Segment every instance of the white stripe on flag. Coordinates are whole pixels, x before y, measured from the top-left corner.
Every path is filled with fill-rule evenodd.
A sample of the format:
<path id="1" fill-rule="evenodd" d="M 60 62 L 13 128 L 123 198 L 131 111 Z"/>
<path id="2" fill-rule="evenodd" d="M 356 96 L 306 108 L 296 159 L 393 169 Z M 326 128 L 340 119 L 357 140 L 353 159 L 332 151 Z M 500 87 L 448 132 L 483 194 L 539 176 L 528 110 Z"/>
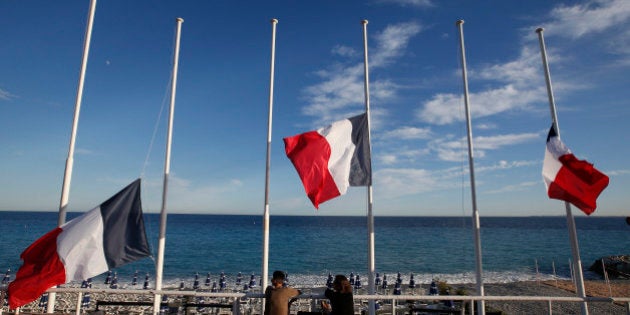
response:
<path id="1" fill-rule="evenodd" d="M 108 270 L 108 266 L 105 257 L 103 246 L 103 223 L 100 206 L 87 212 L 81 217 L 74 220 L 70 221 L 61 227 L 63 231 L 57 238 L 57 250 L 59 257 L 65 266 L 66 276 L 66 282 L 85 280 L 100 274 Z"/>
<path id="2" fill-rule="evenodd" d="M 553 153 L 550 152 L 548 148 L 545 151 L 543 166 L 543 176 L 547 190 L 549 189 L 549 185 L 555 180 L 556 176 L 560 170 L 563 166 L 561 162 L 555 157 Z"/>
<path id="3" fill-rule="evenodd" d="M 319 129 L 318 133 L 325 137 L 331 148 L 331 154 L 328 163 L 328 168 L 341 195 L 345 194 L 349 186 L 349 182 L 351 161 L 355 150 L 355 146 L 352 141 L 352 124 L 347 118 L 333 123 L 328 127 Z"/>

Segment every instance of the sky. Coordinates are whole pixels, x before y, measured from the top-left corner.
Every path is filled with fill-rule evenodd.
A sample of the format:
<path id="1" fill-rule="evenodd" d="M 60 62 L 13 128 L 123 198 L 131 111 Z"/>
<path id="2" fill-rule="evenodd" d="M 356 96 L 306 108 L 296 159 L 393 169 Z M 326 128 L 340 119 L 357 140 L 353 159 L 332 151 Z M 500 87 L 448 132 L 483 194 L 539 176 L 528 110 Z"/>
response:
<path id="1" fill-rule="evenodd" d="M 541 174 L 546 136 L 552 121 L 536 29 L 543 26 L 561 138 L 579 159 L 586 159 L 611 178 L 609 187 L 600 195 L 594 216 L 630 216 L 628 191 L 630 183 L 628 128 L 630 89 L 630 2 L 626 0 L 578 1 L 445 1 L 419 0 L 279 1 L 138 1 L 110 0 L 97 3 L 78 126 L 68 211 L 90 211 L 139 176 L 142 180 L 144 212 L 161 211 L 169 99 L 177 16 L 183 18 L 166 211 L 172 213 L 237 214 L 263 215 L 264 203 L 271 67 L 272 19 L 277 19 L 270 160 L 269 207 L 270 215 L 366 215 L 367 188 L 351 187 L 347 194 L 323 203 L 317 211 L 307 198 L 296 171 L 284 153 L 283 138 L 325 126 L 365 111 L 363 28 L 361 20 L 368 20 L 367 29 L 373 182 L 373 212 L 375 216 L 470 216 L 472 206 L 459 32 L 455 23 L 462 18 L 469 86 L 477 209 L 480 216 L 565 216 L 564 202 L 548 199 Z M 68 151 L 90 1 L 0 0 L 0 174 L 0 210 L 58 211 L 65 164 Z M 585 215 L 573 207 L 574 216 Z"/>

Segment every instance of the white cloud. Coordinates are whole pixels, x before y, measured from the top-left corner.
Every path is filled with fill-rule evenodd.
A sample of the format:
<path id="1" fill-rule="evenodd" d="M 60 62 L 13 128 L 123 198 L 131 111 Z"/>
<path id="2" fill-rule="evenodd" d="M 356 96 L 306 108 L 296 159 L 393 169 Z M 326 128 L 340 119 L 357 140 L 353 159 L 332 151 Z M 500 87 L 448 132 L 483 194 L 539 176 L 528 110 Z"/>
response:
<path id="1" fill-rule="evenodd" d="M 511 61 L 501 64 L 497 64 L 486 67 L 478 71 L 473 72 L 474 77 L 478 75 L 479 78 L 502 82 L 510 82 L 515 85 L 520 86 L 530 86 L 532 81 L 540 81 L 542 76 L 541 75 L 542 70 L 540 52 L 537 50 L 530 47 L 524 47 L 516 60 Z"/>
<path id="2" fill-rule="evenodd" d="M 457 162 L 461 161 L 465 158 L 467 150 L 467 144 L 465 138 L 461 138 L 458 140 L 451 140 L 448 138 L 442 138 L 429 142 L 428 146 L 431 151 L 435 152 L 440 160 L 445 161 Z M 483 157 L 484 154 L 482 150 L 481 152 L 476 151 L 475 154 L 479 157 Z"/>
<path id="3" fill-rule="evenodd" d="M 497 150 L 507 146 L 515 145 L 539 139 L 540 135 L 536 133 L 525 133 L 521 134 L 510 134 L 504 135 L 473 137 L 474 153 L 476 157 L 485 157 L 486 151 L 493 150 Z M 462 138 L 455 140 L 451 140 L 450 136 L 445 138 L 437 139 L 430 141 L 428 145 L 431 150 L 437 153 L 438 157 L 442 160 L 455 162 L 462 161 L 463 158 L 467 156 L 467 142 L 466 138 Z"/>
<path id="4" fill-rule="evenodd" d="M 521 110 L 527 109 L 530 105 L 539 102 L 544 102 L 546 99 L 546 91 L 544 86 L 540 87 L 520 88 L 511 84 L 477 93 L 469 93 L 470 111 L 472 117 L 484 117 L 494 115 L 508 111 Z M 437 94 L 430 100 L 424 104 L 423 108 L 419 109 L 416 114 L 421 121 L 434 124 L 443 125 L 465 120 L 464 109 L 464 101 L 462 96 L 453 94 Z"/>
<path id="5" fill-rule="evenodd" d="M 442 184 L 432 171 L 421 169 L 404 169 L 385 169 L 377 171 L 374 175 L 375 185 L 380 193 L 387 198 L 397 198 L 397 197 L 431 191 L 438 189 Z"/>
<path id="6" fill-rule="evenodd" d="M 477 129 L 483 130 L 487 130 L 496 129 L 497 127 L 497 125 L 492 123 L 484 123 L 480 124 L 476 124 L 474 128 Z"/>
<path id="7" fill-rule="evenodd" d="M 609 44 L 612 52 L 619 55 L 625 56 L 625 58 L 620 61 L 620 64 L 626 66 L 630 65 L 630 29 L 626 29 L 625 31 L 618 33 L 619 40 L 615 40 Z"/>
<path id="8" fill-rule="evenodd" d="M 541 138 L 540 135 L 536 133 L 524 133 L 522 134 L 511 134 L 491 136 L 489 137 L 484 136 L 474 137 L 474 149 L 491 150 L 495 150 L 505 146 L 518 144 Z"/>
<path id="9" fill-rule="evenodd" d="M 415 7 L 423 8 L 426 7 L 433 7 L 434 5 L 431 0 L 381 0 L 376 2 L 385 3 L 390 3 L 395 5 L 399 5 L 405 7 L 410 7 L 408 6 Z"/>
<path id="10" fill-rule="evenodd" d="M 469 72 L 471 80 L 487 80 L 495 85 L 482 91 L 470 91 L 469 97 L 472 117 L 486 117 L 517 110 L 532 110 L 534 104 L 547 102 L 547 93 L 541 68 L 540 53 L 530 40 L 526 40 L 527 46 L 523 46 L 519 55 L 516 59 L 507 62 L 484 66 Z M 592 33 L 596 33 L 622 25 L 630 19 L 630 0 L 612 0 L 610 1 L 594 1 L 572 6 L 558 6 L 550 12 L 551 21 L 545 24 L 545 34 L 567 37 L 574 39 Z M 417 118 L 428 123 L 442 125 L 464 121 L 463 109 L 464 104 L 463 95 L 448 93 L 438 93 L 424 103 L 416 113 Z M 611 52 L 627 57 L 616 64 L 630 65 L 630 30 L 615 31 Z M 555 81 L 554 89 L 557 94 L 571 90 L 581 89 L 586 86 L 584 82 Z M 549 61 L 557 64 L 563 61 L 562 52 L 548 54 Z M 532 39 L 533 34 L 529 32 L 525 38 Z"/>
<path id="11" fill-rule="evenodd" d="M 386 198 L 396 198 L 411 195 L 461 187 L 462 183 L 461 178 L 468 173 L 468 167 L 452 167 L 443 169 L 433 170 L 406 168 L 388 168 L 375 172 L 374 176 L 375 182 L 375 189 Z M 503 172 L 514 168 L 523 167 L 540 164 L 540 161 L 501 161 L 495 164 L 476 168 L 477 173 L 498 171 Z M 531 181 L 513 185 L 508 185 L 501 188 L 502 192 L 524 190 L 531 186 L 540 185 L 541 181 Z M 487 191 L 484 193 L 497 193 L 501 191 L 497 190 L 495 191 Z"/>
<path id="12" fill-rule="evenodd" d="M 358 55 L 359 53 L 353 48 L 347 46 L 341 45 L 336 45 L 336 46 L 332 48 L 331 52 L 332 54 L 341 56 L 346 57 L 354 57 Z"/>
<path id="13" fill-rule="evenodd" d="M 630 2 L 626 0 L 597 0 L 571 6 L 559 6 L 550 12 L 550 21 L 543 24 L 546 36 L 553 36 L 569 38 L 573 40 L 594 34 L 600 34 L 606 32 L 606 36 L 602 36 L 603 41 L 594 45 L 606 46 L 609 52 L 620 56 L 621 58 L 616 61 L 609 60 L 608 62 L 614 66 L 626 66 L 630 65 L 630 32 L 627 27 L 620 27 L 628 24 L 630 20 Z"/>
<path id="14" fill-rule="evenodd" d="M 237 179 L 232 179 L 228 182 L 231 183 L 228 185 L 235 187 L 241 187 L 243 186 L 243 182 L 241 180 Z"/>
<path id="15" fill-rule="evenodd" d="M 340 119 L 335 114 L 335 113 L 352 105 L 361 104 L 363 100 L 364 88 L 362 78 L 364 68 L 360 65 L 331 71 L 320 71 L 319 74 L 324 81 L 320 83 L 306 88 L 305 93 L 308 99 L 309 104 L 303 108 L 303 113 L 310 116 L 314 116 L 326 121 L 332 121 Z"/>
<path id="16" fill-rule="evenodd" d="M 464 103 L 463 96 L 449 93 L 440 93 L 435 95 L 432 99 L 424 103 L 423 107 L 416 111 L 416 116 L 422 121 L 428 123 L 441 125 L 448 124 L 464 120 L 463 105 Z"/>
<path id="17" fill-rule="evenodd" d="M 496 89 L 484 91 L 479 93 L 474 93 L 470 95 L 471 108 L 471 112 L 474 117 L 481 117 L 493 115 L 511 110 L 524 109 L 529 105 L 536 102 L 544 102 L 547 98 L 546 92 L 544 87 L 536 88 L 521 88 L 514 85 L 510 84 Z"/>
<path id="18" fill-rule="evenodd" d="M 423 29 L 420 24 L 413 22 L 408 22 L 388 26 L 382 32 L 375 35 L 376 43 L 377 47 L 375 53 L 371 55 L 369 62 L 371 67 L 380 67 L 386 65 L 394 59 L 400 57 L 404 52 L 411 38 L 422 31 Z"/>
<path id="19" fill-rule="evenodd" d="M 461 167 L 455 167 L 439 170 L 433 170 L 409 168 L 392 168 L 380 170 L 374 173 L 375 185 L 375 190 L 377 191 L 388 199 L 417 194 L 459 187 L 462 183 L 459 179 L 464 173 Z"/>
<path id="20" fill-rule="evenodd" d="M 0 88 L 0 100 L 9 100 L 15 98 L 15 95 L 13 95 L 7 91 L 3 89 Z"/>
<path id="21" fill-rule="evenodd" d="M 528 190 L 529 188 L 537 185 L 541 185 L 542 187 L 542 180 L 540 181 L 529 181 L 511 185 L 507 185 L 495 190 L 484 191 L 484 193 L 489 194 L 495 194 L 508 192 L 512 192 Z"/>
<path id="22" fill-rule="evenodd" d="M 385 79 L 386 80 L 381 80 L 373 82 L 370 86 L 370 98 L 377 102 L 390 99 L 395 97 L 398 90 L 399 90 L 399 86 L 389 80 Z"/>
<path id="23" fill-rule="evenodd" d="M 396 150 L 393 152 L 381 153 L 374 158 L 385 165 L 393 165 L 399 163 L 407 162 L 414 163 L 422 157 L 427 155 L 430 151 L 426 149 L 410 149 L 395 147 Z"/>
<path id="24" fill-rule="evenodd" d="M 362 62 L 355 65 L 343 65 L 337 64 L 328 69 L 317 71 L 316 74 L 321 78 L 322 82 L 305 88 L 303 92 L 307 105 L 302 109 L 305 115 L 316 117 L 318 126 L 323 122 L 328 123 L 346 117 L 351 113 L 355 113 L 357 108 L 364 104 L 364 66 Z M 369 62 L 371 70 L 386 66 L 397 58 L 403 55 L 409 41 L 412 37 L 420 32 L 422 28 L 419 24 L 411 22 L 387 26 L 382 32 L 375 34 L 375 48 L 371 54 Z M 381 102 L 396 96 L 398 88 L 393 82 L 384 79 L 371 82 L 370 98 L 374 102 Z M 354 51 L 337 45 L 332 51 L 336 54 L 346 56 Z"/>
<path id="25" fill-rule="evenodd" d="M 617 176 L 630 175 L 630 170 L 613 170 L 611 171 L 605 171 L 604 173 L 609 176 Z"/>
<path id="26" fill-rule="evenodd" d="M 379 161 L 384 164 L 386 165 L 390 165 L 395 164 L 398 160 L 397 156 L 394 154 L 385 154 L 378 156 Z"/>
<path id="27" fill-rule="evenodd" d="M 502 160 L 494 164 L 477 167 L 474 169 L 478 172 L 485 172 L 499 170 L 505 170 L 514 168 L 530 166 L 535 165 L 541 165 L 542 162 L 538 160 L 528 161 L 513 161 L 509 162 L 509 161 Z"/>
<path id="28" fill-rule="evenodd" d="M 610 1 L 592 1 L 582 4 L 571 6 L 560 6 L 552 10 L 550 14 L 552 20 L 545 25 L 545 34 L 559 36 L 565 36 L 575 39 L 593 33 L 598 33 L 611 28 L 615 28 L 630 20 L 630 1 L 624 0 L 614 0 Z"/>
<path id="29" fill-rule="evenodd" d="M 175 212 L 184 211 L 188 213 L 192 213 L 206 211 L 210 209 L 216 210 L 237 209 L 239 206 L 238 202 L 233 202 L 237 199 L 226 197 L 242 195 L 244 185 L 242 181 L 238 179 L 227 179 L 223 181 L 209 184 L 195 183 L 190 180 L 172 174 L 169 176 L 168 193 L 168 208 Z M 158 209 L 159 211 L 162 192 L 162 179 L 143 179 L 144 187 L 143 191 L 148 209 Z"/>
<path id="30" fill-rule="evenodd" d="M 517 59 L 506 63 L 487 66 L 477 71 L 473 71 L 473 78 L 499 82 L 499 86 L 479 92 L 469 92 L 470 111 L 472 117 L 486 117 L 509 111 L 522 110 L 528 109 L 530 105 L 546 101 L 547 96 L 541 71 L 540 58 L 535 51 L 528 49 L 523 49 Z M 423 122 L 442 125 L 463 121 L 465 117 L 464 112 L 464 99 L 462 94 L 442 93 L 435 95 L 416 112 L 416 116 Z"/>
<path id="31" fill-rule="evenodd" d="M 90 155 L 94 154 L 94 151 L 87 149 L 81 148 L 77 148 L 75 151 L 76 154 L 85 155 Z"/>
<path id="32" fill-rule="evenodd" d="M 405 126 L 407 127 L 402 127 L 392 130 L 385 132 L 382 137 L 385 139 L 391 138 L 402 139 L 429 139 L 432 135 L 430 128 L 423 128 L 411 127 Z"/>

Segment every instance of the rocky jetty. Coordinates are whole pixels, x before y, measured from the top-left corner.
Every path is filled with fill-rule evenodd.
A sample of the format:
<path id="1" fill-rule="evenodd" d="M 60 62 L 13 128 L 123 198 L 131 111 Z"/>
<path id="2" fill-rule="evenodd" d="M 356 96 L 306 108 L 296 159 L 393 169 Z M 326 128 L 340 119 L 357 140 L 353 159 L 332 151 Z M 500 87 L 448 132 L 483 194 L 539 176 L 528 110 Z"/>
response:
<path id="1" fill-rule="evenodd" d="M 610 256 L 602 257 L 598 259 L 590 266 L 589 270 L 599 274 L 603 277 L 607 274 L 608 277 L 612 279 L 620 278 L 625 279 L 630 279 L 630 255 L 619 255 L 617 256 Z"/>

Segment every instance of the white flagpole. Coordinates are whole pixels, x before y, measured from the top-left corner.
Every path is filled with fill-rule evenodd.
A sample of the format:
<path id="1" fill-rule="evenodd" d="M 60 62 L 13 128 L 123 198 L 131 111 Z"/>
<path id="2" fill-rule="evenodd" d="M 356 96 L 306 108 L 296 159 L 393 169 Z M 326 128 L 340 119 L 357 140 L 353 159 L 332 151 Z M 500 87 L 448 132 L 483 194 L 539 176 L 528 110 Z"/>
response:
<path id="1" fill-rule="evenodd" d="M 168 187 L 168 181 L 170 170 L 170 162 L 172 139 L 172 133 L 174 117 L 175 101 L 177 80 L 179 53 L 181 30 L 181 26 L 184 20 L 181 18 L 176 18 L 176 32 L 175 47 L 173 59 L 171 90 L 169 115 L 167 135 L 166 149 L 164 171 L 162 200 L 160 218 L 160 228 L 158 244 L 158 252 L 156 262 L 156 275 L 155 290 L 162 290 L 162 285 L 164 258 L 167 215 L 166 207 Z M 154 315 L 158 313 L 160 308 L 161 298 L 161 294 L 155 294 L 153 313 Z"/>
<path id="2" fill-rule="evenodd" d="M 565 201 L 565 204 L 567 223 L 569 231 L 569 235 L 574 263 L 574 269 L 576 281 L 576 290 L 579 297 L 584 298 L 586 297 L 584 284 L 582 267 L 579 250 L 578 241 L 574 217 L 573 217 L 570 203 Z M 552 122 L 558 137 L 560 140 L 560 131 L 558 123 L 556 108 L 553 93 L 544 39 L 543 33 L 544 29 L 539 27 L 536 31 L 538 34 L 542 60 L 545 76 L 549 102 L 551 114 Z M 588 306 L 586 301 L 582 301 L 581 306 L 582 314 L 588 314 Z"/>
<path id="3" fill-rule="evenodd" d="M 66 162 L 61 195 L 59 208 L 58 225 L 59 226 L 63 225 L 66 220 L 66 210 L 68 201 L 73 168 L 73 157 L 75 148 L 75 144 L 81 105 L 86 70 L 90 46 L 92 30 L 96 5 L 96 0 L 91 0 L 89 10 L 84 42 L 82 62 L 75 103 L 75 108 L 68 154 Z M 51 291 L 48 296 L 47 313 L 54 313 L 56 293 Z"/>
<path id="4" fill-rule="evenodd" d="M 263 293 L 267 286 L 268 276 L 269 239 L 269 191 L 270 169 L 271 150 L 273 99 L 274 86 L 275 56 L 275 44 L 277 19 L 272 19 L 271 22 L 272 26 L 272 30 L 270 72 L 270 85 L 268 103 L 268 131 L 267 138 L 266 161 L 265 195 L 265 200 L 263 218 L 263 250 L 262 265 L 261 290 Z M 261 313 L 264 313 L 264 303 L 261 303 L 262 310 Z"/>
<path id="5" fill-rule="evenodd" d="M 375 257 L 374 246 L 375 242 L 374 227 L 374 221 L 372 209 L 373 208 L 372 187 L 371 180 L 370 183 L 367 187 L 367 208 L 368 252 L 368 294 L 373 295 L 375 294 Z M 366 114 L 368 122 L 368 148 L 371 157 L 370 112 L 369 79 L 368 57 L 367 28 L 368 20 L 362 20 L 363 31 L 364 51 L 364 90 Z M 375 315 L 375 301 L 371 298 L 369 301 L 369 315 Z"/>
<path id="6" fill-rule="evenodd" d="M 459 19 L 456 23 L 459 29 L 461 52 L 462 71 L 464 90 L 465 109 L 467 124 L 467 132 L 469 163 L 472 201 L 472 218 L 474 230 L 475 251 L 476 261 L 476 282 L 478 295 L 485 296 L 482 273 L 482 258 L 480 234 L 480 222 L 476 199 L 476 192 L 474 166 L 473 155 L 472 129 L 471 122 L 471 116 L 469 106 L 469 99 L 465 52 L 463 28 L 464 21 Z M 478 314 L 485 314 L 485 303 L 484 299 L 477 302 Z"/>

